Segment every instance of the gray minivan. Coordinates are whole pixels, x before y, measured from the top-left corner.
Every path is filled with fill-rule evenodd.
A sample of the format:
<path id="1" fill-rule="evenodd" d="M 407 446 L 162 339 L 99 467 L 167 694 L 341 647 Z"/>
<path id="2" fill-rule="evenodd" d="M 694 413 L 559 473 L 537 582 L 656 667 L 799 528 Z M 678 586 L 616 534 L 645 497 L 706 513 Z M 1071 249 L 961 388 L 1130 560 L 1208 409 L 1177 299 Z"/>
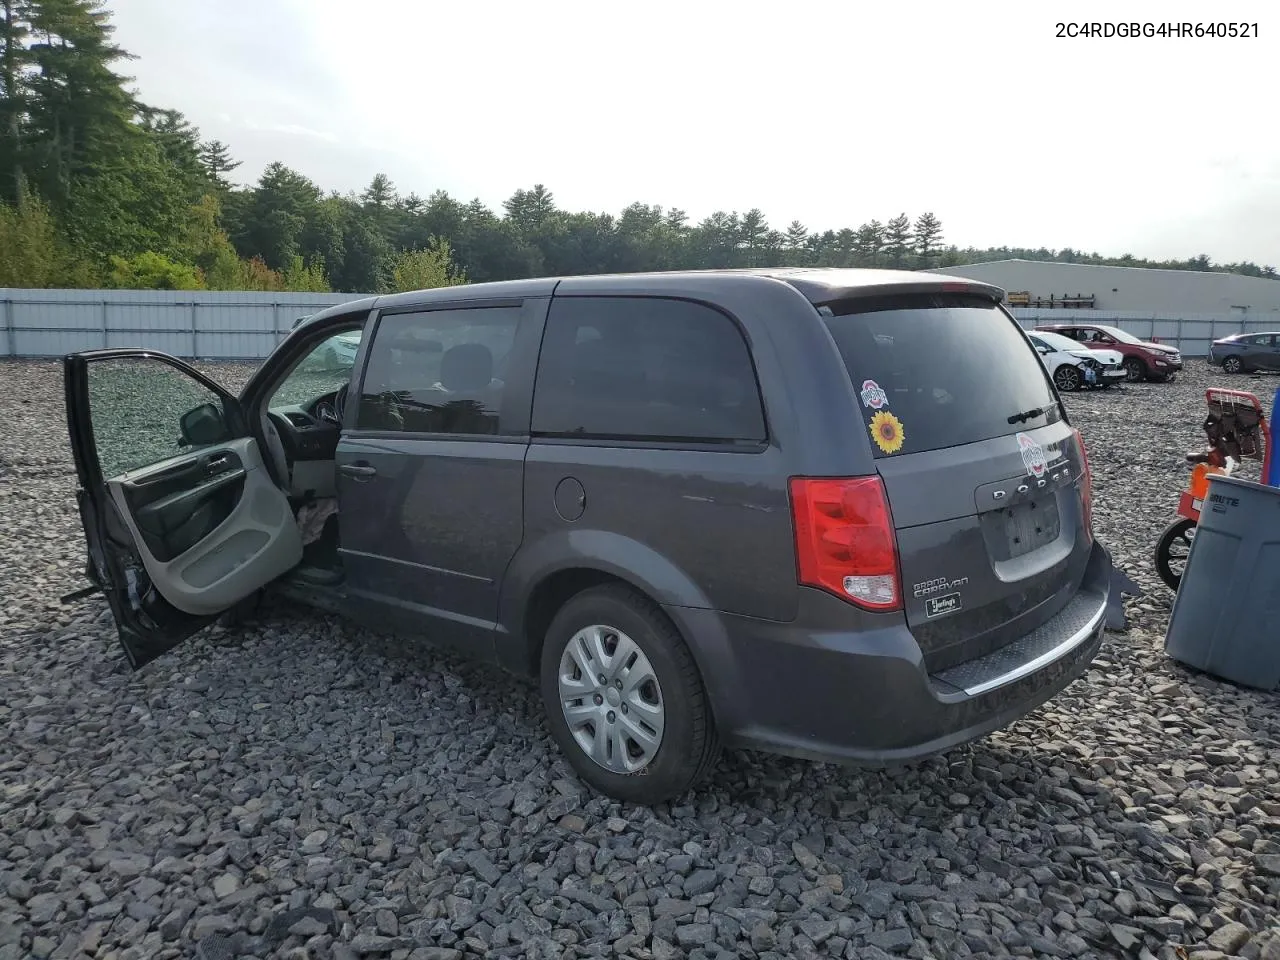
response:
<path id="1" fill-rule="evenodd" d="M 1022 717 L 1083 673 L 1101 644 L 1112 563 L 1092 534 L 1089 468 L 1084 447 L 1030 343 L 990 285 L 921 273 L 832 269 L 780 269 L 531 279 L 361 299 L 316 313 L 290 333 L 237 396 L 176 358 L 139 348 L 90 351 L 65 358 L 67 410 L 92 580 L 107 596 L 129 663 L 138 668 L 265 588 L 404 636 L 419 636 L 538 680 L 552 733 L 585 782 L 617 799 L 655 804 L 695 785 L 724 744 L 818 759 L 883 764 L 940 752 Z"/>

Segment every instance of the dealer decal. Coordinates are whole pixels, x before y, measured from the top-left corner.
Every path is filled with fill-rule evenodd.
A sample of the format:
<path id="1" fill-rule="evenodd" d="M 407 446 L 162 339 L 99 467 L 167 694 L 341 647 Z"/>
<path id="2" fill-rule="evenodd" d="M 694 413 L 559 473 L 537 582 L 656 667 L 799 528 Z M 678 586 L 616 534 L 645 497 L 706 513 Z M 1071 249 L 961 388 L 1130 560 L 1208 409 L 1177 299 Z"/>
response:
<path id="1" fill-rule="evenodd" d="M 961 595 L 957 593 L 953 593 L 942 596 L 929 598 L 925 602 L 925 613 L 927 618 L 933 618 L 959 612 L 962 608 Z"/>
<path id="2" fill-rule="evenodd" d="M 875 380 L 867 379 L 861 385 L 860 395 L 862 402 L 865 406 L 874 410 L 879 410 L 888 405 L 888 398 L 886 393 Z"/>
<path id="3" fill-rule="evenodd" d="M 1019 446 L 1021 457 L 1028 474 L 1038 479 L 1044 476 L 1048 468 L 1048 459 L 1042 447 L 1035 440 L 1025 433 L 1019 433 L 1015 435 Z"/>

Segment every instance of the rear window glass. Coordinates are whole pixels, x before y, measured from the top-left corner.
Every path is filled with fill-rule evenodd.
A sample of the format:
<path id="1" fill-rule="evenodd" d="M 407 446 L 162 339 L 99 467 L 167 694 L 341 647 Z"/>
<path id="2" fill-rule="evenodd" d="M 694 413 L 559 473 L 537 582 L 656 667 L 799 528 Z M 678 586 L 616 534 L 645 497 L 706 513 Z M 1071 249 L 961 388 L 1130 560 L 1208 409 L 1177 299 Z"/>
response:
<path id="1" fill-rule="evenodd" d="M 1063 418 L 1040 362 L 1016 323 L 994 305 L 971 297 L 949 295 L 852 301 L 820 308 L 849 372 L 876 457 L 904 455 L 961 445 L 1047 425 Z"/>

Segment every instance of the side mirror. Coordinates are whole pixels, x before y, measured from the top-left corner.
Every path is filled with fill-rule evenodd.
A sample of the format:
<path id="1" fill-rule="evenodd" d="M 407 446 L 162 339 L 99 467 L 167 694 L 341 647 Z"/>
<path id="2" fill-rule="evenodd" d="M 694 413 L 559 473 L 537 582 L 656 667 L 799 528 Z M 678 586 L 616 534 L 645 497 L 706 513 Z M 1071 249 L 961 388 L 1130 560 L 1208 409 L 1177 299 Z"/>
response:
<path id="1" fill-rule="evenodd" d="M 210 402 L 198 406 L 184 414 L 180 420 L 180 446 L 202 446 L 214 444 L 229 439 L 229 432 L 221 405 Z"/>

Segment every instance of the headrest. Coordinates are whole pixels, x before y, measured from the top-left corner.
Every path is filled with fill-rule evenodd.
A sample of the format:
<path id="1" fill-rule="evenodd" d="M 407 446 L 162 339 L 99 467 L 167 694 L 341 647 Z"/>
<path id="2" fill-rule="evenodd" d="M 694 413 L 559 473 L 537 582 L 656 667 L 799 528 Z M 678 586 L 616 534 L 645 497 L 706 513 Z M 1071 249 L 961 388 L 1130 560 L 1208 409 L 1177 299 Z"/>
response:
<path id="1" fill-rule="evenodd" d="M 488 388 L 493 376 L 493 358 L 490 349 L 482 344 L 461 344 L 451 348 L 443 354 L 441 361 L 440 382 L 449 391 L 474 391 Z"/>

